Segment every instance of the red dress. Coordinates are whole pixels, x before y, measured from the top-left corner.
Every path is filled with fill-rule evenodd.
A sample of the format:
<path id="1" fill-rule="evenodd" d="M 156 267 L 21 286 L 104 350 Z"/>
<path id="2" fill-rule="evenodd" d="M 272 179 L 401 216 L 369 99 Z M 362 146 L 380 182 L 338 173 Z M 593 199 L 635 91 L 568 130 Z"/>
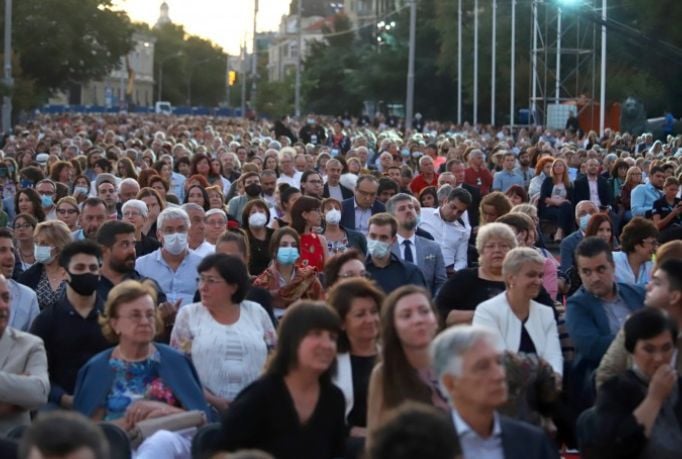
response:
<path id="1" fill-rule="evenodd" d="M 311 233 L 300 235 L 300 258 L 298 264 L 305 266 L 310 266 L 315 268 L 319 272 L 323 271 L 324 261 L 324 249 L 322 245 L 321 240 L 317 234 Z"/>

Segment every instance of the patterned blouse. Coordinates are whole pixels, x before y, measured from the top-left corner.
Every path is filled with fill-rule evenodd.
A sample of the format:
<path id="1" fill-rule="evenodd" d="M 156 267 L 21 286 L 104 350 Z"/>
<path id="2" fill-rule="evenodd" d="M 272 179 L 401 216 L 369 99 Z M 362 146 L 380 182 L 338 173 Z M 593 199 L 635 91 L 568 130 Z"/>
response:
<path id="1" fill-rule="evenodd" d="M 35 290 L 40 308 L 42 310 L 54 304 L 65 294 L 66 286 L 66 282 L 63 280 L 57 290 L 52 290 L 47 274 L 46 270 L 43 268 L 39 281 L 36 286 Z"/>
<path id="2" fill-rule="evenodd" d="M 143 399 L 163 402 L 172 406 L 180 406 L 170 389 L 159 377 L 160 356 L 157 350 L 150 357 L 142 361 L 130 362 L 115 358 L 109 359 L 109 364 L 115 372 L 112 388 L 106 399 L 106 410 L 105 421 L 111 421 L 123 417 L 127 408 L 133 403 Z"/>

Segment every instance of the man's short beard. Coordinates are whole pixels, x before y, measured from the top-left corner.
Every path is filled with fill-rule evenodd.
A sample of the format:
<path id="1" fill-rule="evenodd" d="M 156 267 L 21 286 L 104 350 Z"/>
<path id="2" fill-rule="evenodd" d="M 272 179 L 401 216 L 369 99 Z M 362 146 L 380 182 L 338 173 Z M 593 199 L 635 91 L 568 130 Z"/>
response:
<path id="1" fill-rule="evenodd" d="M 411 231 L 416 229 L 418 223 L 416 218 L 414 219 L 408 220 L 404 222 L 401 226 L 407 231 Z"/>

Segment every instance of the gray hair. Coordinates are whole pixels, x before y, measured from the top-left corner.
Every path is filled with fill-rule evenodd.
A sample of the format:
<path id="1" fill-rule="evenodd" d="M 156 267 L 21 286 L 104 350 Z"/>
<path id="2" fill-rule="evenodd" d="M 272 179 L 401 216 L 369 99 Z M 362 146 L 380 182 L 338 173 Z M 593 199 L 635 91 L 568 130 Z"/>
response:
<path id="1" fill-rule="evenodd" d="M 442 392 L 449 398 L 449 394 L 445 387 L 443 387 L 442 381 L 444 374 L 451 374 L 455 376 L 460 376 L 462 372 L 462 363 L 464 354 L 476 344 L 480 341 L 485 341 L 492 345 L 497 350 L 501 351 L 505 348 L 498 334 L 486 327 L 475 325 L 459 325 L 447 329 L 438 335 L 432 342 L 430 346 L 430 353 L 432 369 L 434 373 Z"/>
<path id="2" fill-rule="evenodd" d="M 518 245 L 515 234 L 509 225 L 502 223 L 493 222 L 479 227 L 478 233 L 476 239 L 476 248 L 480 255 L 483 251 L 484 247 L 490 239 L 499 239 L 505 241 L 513 249 Z"/>
<path id="3" fill-rule="evenodd" d="M 538 217 L 537 207 L 528 203 L 516 204 L 511 210 L 510 213 L 519 213 L 527 215 L 534 219 Z"/>
<path id="4" fill-rule="evenodd" d="M 157 220 L 157 226 L 159 230 L 162 230 L 168 220 L 178 219 L 182 219 L 188 228 L 190 227 L 190 220 L 188 215 L 186 211 L 179 207 L 167 207 L 158 215 Z M 203 211 L 203 207 L 202 209 L 199 205 L 198 207 Z M 195 205 L 197 204 L 191 203 Z"/>
<path id="5" fill-rule="evenodd" d="M 227 221 L 227 216 L 225 212 L 221 209 L 215 208 L 211 209 L 209 209 L 205 214 L 205 219 L 206 219 L 214 215 L 220 215 L 225 219 L 223 220 Z"/>
<path id="6" fill-rule="evenodd" d="M 443 184 L 437 191 L 437 198 L 439 202 L 440 203 L 448 199 L 448 198 L 450 194 L 454 189 L 451 185 L 447 184 Z"/>
<path id="7" fill-rule="evenodd" d="M 385 204 L 386 208 L 386 212 L 393 214 L 398 203 L 405 201 L 412 201 L 413 197 L 405 193 L 398 193 L 390 198 Z"/>
<path id="8" fill-rule="evenodd" d="M 138 191 L 140 190 L 140 186 L 137 180 L 134 179 L 129 177 L 122 180 L 121 181 L 118 186 L 118 190 L 120 191 L 124 185 L 135 185 Z"/>
<path id="9" fill-rule="evenodd" d="M 126 212 L 127 209 L 131 208 L 137 210 L 146 218 L 148 217 L 148 206 L 144 201 L 136 199 L 132 199 L 127 201 L 122 205 L 121 210 L 122 214 Z"/>
<path id="10" fill-rule="evenodd" d="M 205 211 L 203 207 L 195 203 L 192 203 L 188 202 L 179 207 L 188 214 L 191 210 L 198 211 L 205 215 Z"/>
<path id="11" fill-rule="evenodd" d="M 575 216 L 576 220 L 578 219 L 579 211 L 585 206 L 592 206 L 598 211 L 597 205 L 593 202 L 589 200 L 583 200 L 579 202 L 578 202 L 575 207 Z"/>
<path id="12" fill-rule="evenodd" d="M 524 247 L 518 247 L 509 251 L 505 257 L 502 266 L 502 273 L 504 277 L 511 274 L 520 272 L 521 268 L 527 263 L 530 262 L 544 265 L 545 259 L 542 255 L 532 248 Z"/>

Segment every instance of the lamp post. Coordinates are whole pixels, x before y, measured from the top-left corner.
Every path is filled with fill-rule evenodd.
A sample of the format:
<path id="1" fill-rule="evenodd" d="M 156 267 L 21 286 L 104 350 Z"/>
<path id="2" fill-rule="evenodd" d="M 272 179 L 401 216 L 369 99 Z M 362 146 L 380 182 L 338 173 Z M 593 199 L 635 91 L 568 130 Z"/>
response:
<path id="1" fill-rule="evenodd" d="M 473 118 L 472 122 L 474 126 L 478 123 L 478 46 L 479 24 L 479 0 L 474 0 L 474 46 L 473 67 L 474 65 L 473 74 Z"/>
<path id="2" fill-rule="evenodd" d="M 407 91 L 406 104 L 405 127 L 407 129 L 412 129 L 412 123 L 414 104 L 414 73 L 415 57 L 416 35 L 416 0 L 410 0 L 410 19 L 409 42 L 408 67 L 407 78 Z"/>
<path id="3" fill-rule="evenodd" d="M 2 109 L 2 129 L 5 134 L 9 133 L 11 129 L 12 103 L 11 91 L 13 86 L 11 57 L 12 53 L 12 0 L 5 0 L 4 49 L 4 82 L 7 93 L 3 98 Z"/>
<path id="4" fill-rule="evenodd" d="M 511 40 L 510 85 L 510 125 L 513 129 L 515 117 L 515 67 L 516 29 L 516 0 L 511 0 Z"/>
<path id="5" fill-rule="evenodd" d="M 601 58 L 600 81 L 600 136 L 604 136 L 605 124 L 605 115 L 606 93 L 606 58 L 607 36 L 607 30 L 606 26 L 607 16 L 607 0 L 602 0 L 602 12 L 601 17 L 602 21 L 601 32 Z"/>
<path id="6" fill-rule="evenodd" d="M 462 122 L 462 0 L 458 0 L 458 8 L 457 31 L 458 41 L 457 54 L 457 124 L 461 126 Z"/>
<path id="7" fill-rule="evenodd" d="M 297 57 L 296 64 L 295 87 L 295 117 L 301 117 L 301 105 L 300 101 L 301 95 L 301 90 L 302 44 L 302 0 L 298 0 L 297 5 L 298 12 L 297 17 Z"/>
<path id="8" fill-rule="evenodd" d="M 157 101 L 161 101 L 163 84 L 163 66 L 168 60 L 179 57 L 183 54 L 180 52 L 176 53 L 171 55 L 163 59 L 159 63 L 159 70 L 157 94 Z"/>

